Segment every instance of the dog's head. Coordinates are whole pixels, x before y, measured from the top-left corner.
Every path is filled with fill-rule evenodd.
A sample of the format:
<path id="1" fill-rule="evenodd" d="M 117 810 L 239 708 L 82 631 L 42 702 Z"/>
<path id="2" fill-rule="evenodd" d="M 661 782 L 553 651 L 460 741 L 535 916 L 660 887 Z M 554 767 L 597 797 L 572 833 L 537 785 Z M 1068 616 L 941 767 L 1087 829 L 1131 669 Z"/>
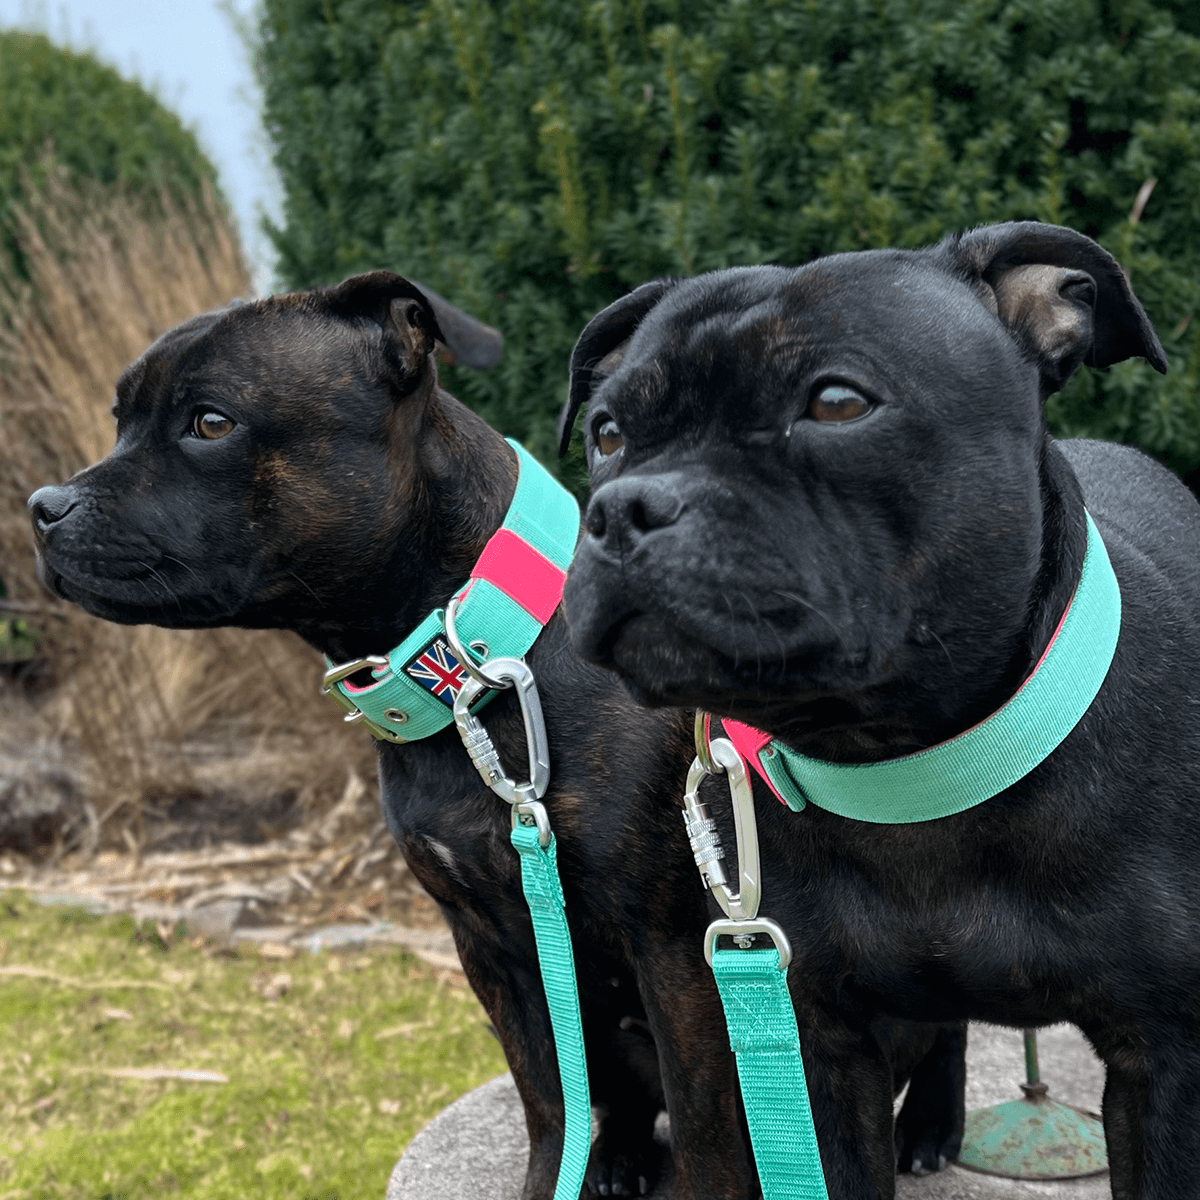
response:
<path id="1" fill-rule="evenodd" d="M 1100 367 L 1137 354 L 1165 369 L 1162 348 L 1117 263 L 1089 238 L 1051 225 L 1016 223 L 974 230 L 921 251 L 874 251 L 832 256 L 799 268 L 737 268 L 644 286 L 600 313 L 583 332 L 573 357 L 570 399 L 560 424 L 564 439 L 585 402 L 587 456 L 597 487 L 565 595 L 571 633 L 583 656 L 619 671 L 642 702 L 704 707 L 758 724 L 810 697 L 830 722 L 839 720 L 838 697 L 854 697 L 853 720 L 870 720 L 862 698 L 897 681 L 920 677 L 919 664 L 952 658 L 957 675 L 981 668 L 981 646 L 1012 645 L 1028 615 L 1024 601 L 1039 564 L 1042 531 L 1039 471 L 1044 448 L 1043 402 L 1082 363 Z"/>
<path id="2" fill-rule="evenodd" d="M 439 478 L 451 489 L 456 466 L 425 437 L 425 427 L 438 419 L 435 350 L 440 341 L 469 366 L 493 362 L 500 337 L 398 275 L 381 271 L 349 279 L 340 285 L 234 305 L 195 317 L 164 334 L 124 371 L 115 388 L 116 445 L 110 455 L 60 486 L 42 488 L 29 499 L 44 582 L 56 593 L 111 621 L 186 627 L 228 624 L 292 626 L 319 618 L 349 572 L 364 577 L 397 548 L 411 552 L 408 570 L 420 571 L 424 530 Z"/>

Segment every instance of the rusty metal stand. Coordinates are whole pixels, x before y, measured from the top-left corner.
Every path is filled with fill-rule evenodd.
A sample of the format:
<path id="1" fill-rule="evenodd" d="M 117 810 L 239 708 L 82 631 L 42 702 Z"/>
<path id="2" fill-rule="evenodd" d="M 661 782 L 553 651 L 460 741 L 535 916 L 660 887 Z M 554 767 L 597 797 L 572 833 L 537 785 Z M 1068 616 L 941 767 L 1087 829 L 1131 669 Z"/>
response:
<path id="1" fill-rule="evenodd" d="M 1040 1078 L 1035 1030 L 1024 1030 L 1027 1083 L 1020 1085 L 1025 1098 L 967 1113 L 963 1145 L 958 1160 L 959 1165 L 984 1173 L 1012 1178 L 1036 1180 L 1069 1178 L 1100 1174 L 1108 1169 L 1103 1125 L 1094 1115 L 1049 1099 L 1047 1086 Z"/>

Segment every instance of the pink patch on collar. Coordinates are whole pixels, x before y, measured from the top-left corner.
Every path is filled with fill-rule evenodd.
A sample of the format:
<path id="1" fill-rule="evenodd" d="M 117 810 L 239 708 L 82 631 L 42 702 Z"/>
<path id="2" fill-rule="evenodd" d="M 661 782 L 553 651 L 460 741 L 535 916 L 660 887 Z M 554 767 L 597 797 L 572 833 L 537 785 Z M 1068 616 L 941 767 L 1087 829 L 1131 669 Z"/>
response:
<path id="1" fill-rule="evenodd" d="M 759 754 L 770 742 L 770 735 L 747 725 L 722 717 L 722 724 L 726 734 L 744 761 L 749 763 L 780 802 L 787 804 L 766 773 L 760 762 Z"/>

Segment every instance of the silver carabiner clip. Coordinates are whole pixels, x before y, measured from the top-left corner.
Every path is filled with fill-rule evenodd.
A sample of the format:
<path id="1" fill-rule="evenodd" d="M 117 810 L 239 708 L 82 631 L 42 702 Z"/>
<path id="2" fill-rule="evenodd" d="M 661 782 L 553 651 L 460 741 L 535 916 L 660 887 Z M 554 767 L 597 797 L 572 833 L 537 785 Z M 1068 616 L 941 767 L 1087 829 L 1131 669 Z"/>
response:
<path id="1" fill-rule="evenodd" d="M 549 845 L 550 828 L 544 807 L 539 803 L 548 788 L 550 776 L 548 741 L 540 699 L 533 673 L 522 659 L 500 657 L 490 660 L 485 664 L 487 676 L 507 687 L 515 687 L 523 718 L 528 751 L 529 778 L 518 783 L 506 775 L 493 742 L 479 718 L 470 712 L 470 707 L 491 685 L 473 676 L 467 680 L 456 695 L 453 707 L 453 716 L 464 746 L 486 785 L 513 806 L 514 825 L 524 818 L 527 824 L 537 823 L 541 845 Z"/>
<path id="2" fill-rule="evenodd" d="M 717 858 L 724 856 L 723 850 L 716 854 L 719 839 L 706 807 L 699 799 L 698 792 L 701 783 L 711 772 L 698 755 L 689 770 L 683 803 L 685 819 L 705 884 L 710 888 L 724 912 L 733 920 L 752 920 L 757 917 L 761 893 L 760 861 L 752 788 L 740 756 L 729 739 L 719 738 L 708 743 L 708 753 L 711 763 L 726 774 L 733 809 L 738 863 L 738 889 L 733 891 Z M 693 829 L 706 833 L 713 844 L 706 857 L 707 867 L 700 862 L 702 850 L 697 846 Z"/>
<path id="3" fill-rule="evenodd" d="M 710 739 L 710 714 L 698 711 L 695 724 L 696 755 L 688 774 L 683 802 L 685 826 L 704 885 L 710 889 L 727 917 L 711 923 L 705 936 L 704 954 L 711 967 L 718 936 L 731 936 L 739 949 L 752 949 L 755 935 L 770 936 L 779 953 L 779 970 L 786 971 L 793 954 L 786 934 L 775 921 L 758 915 L 761 893 L 760 859 L 752 788 L 742 757 L 727 738 Z M 697 793 L 705 777 L 723 772 L 727 777 L 734 819 L 738 866 L 738 891 L 730 886 L 723 861 L 725 853 L 715 824 Z"/>

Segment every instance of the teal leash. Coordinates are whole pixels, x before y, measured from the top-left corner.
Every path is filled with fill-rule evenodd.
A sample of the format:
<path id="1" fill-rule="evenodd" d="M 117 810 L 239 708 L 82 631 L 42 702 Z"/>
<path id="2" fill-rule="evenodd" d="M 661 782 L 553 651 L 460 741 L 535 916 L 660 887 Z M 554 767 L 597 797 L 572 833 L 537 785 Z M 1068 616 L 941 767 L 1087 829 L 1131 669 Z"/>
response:
<path id="1" fill-rule="evenodd" d="M 574 957 L 556 856 L 556 843 L 542 799 L 550 780 L 548 740 L 536 682 L 523 658 L 559 605 L 564 578 L 578 537 L 579 513 L 575 499 L 517 443 L 509 441 L 519 460 L 518 480 L 507 515 L 473 568 L 470 580 L 444 608 L 433 610 L 401 644 L 386 654 L 328 666 L 322 690 L 344 710 L 347 722 L 359 722 L 377 739 L 401 744 L 433 735 L 453 722 L 483 782 L 512 807 L 511 841 L 520 856 L 523 892 L 529 909 L 554 1040 L 564 1104 L 564 1144 L 553 1200 L 578 1200 L 591 1150 L 591 1105 Z M 492 741 L 477 714 L 500 690 L 514 688 L 523 717 L 528 753 L 528 779 L 518 782 L 506 776 Z M 350 680 L 369 668 L 371 682 L 357 687 Z"/>
<path id="2" fill-rule="evenodd" d="M 727 917 L 711 923 L 705 937 L 705 954 L 714 974 L 723 1007 L 764 1200 L 828 1200 L 808 1094 L 799 1035 L 786 977 L 792 954 L 786 934 L 774 921 L 759 916 L 761 878 L 753 794 L 742 758 L 728 738 L 708 739 L 708 714 L 698 714 L 696 725 L 697 756 L 688 775 L 684 799 L 684 821 L 698 868 Z M 706 775 L 726 774 L 733 808 L 738 862 L 738 890 L 733 892 L 725 868 L 725 854 L 717 828 L 697 792 Z M 721 948 L 720 939 L 731 936 L 736 948 Z M 755 941 L 765 936 L 774 944 L 756 949 Z"/>
<path id="3" fill-rule="evenodd" d="M 578 1200 L 590 1154 L 591 1138 L 591 1105 L 577 985 L 570 935 L 564 912 L 565 904 L 556 862 L 556 842 L 552 833 L 543 847 L 536 824 L 514 826 L 510 838 L 521 856 L 523 887 L 532 918 L 544 990 L 549 1009 L 565 1105 L 564 1142 L 554 1200 Z"/>
<path id="4" fill-rule="evenodd" d="M 998 795 L 1041 764 L 1071 732 L 1096 698 L 1112 663 L 1121 629 L 1121 591 L 1098 528 L 1086 512 L 1087 546 L 1079 583 L 1043 656 L 1014 696 L 1001 709 L 954 739 L 903 758 L 860 766 L 813 760 L 751 727 L 727 719 L 722 722 L 729 737 L 710 741 L 708 714 L 696 715 L 696 750 L 684 797 L 684 819 L 700 874 L 728 916 L 709 927 L 704 946 L 722 1001 L 765 1200 L 827 1200 L 805 1078 L 797 1026 L 786 979 L 791 950 L 785 934 L 773 921 L 757 917 L 761 888 L 753 796 L 744 765 L 749 762 L 783 803 L 796 812 L 810 803 L 842 817 L 873 823 L 911 823 L 953 816 Z M 697 793 L 704 776 L 721 773 L 728 776 L 738 848 L 739 892 L 729 886 L 720 837 Z M 731 935 L 737 949 L 719 948 L 719 938 Z M 758 949 L 755 939 L 766 935 L 775 945 Z"/>
<path id="5" fill-rule="evenodd" d="M 455 697 L 452 715 L 468 754 L 488 787 L 512 806 L 511 840 L 521 857 L 523 891 L 531 916 L 544 991 L 549 1011 L 564 1103 L 564 1140 L 554 1200 L 579 1200 L 591 1147 L 591 1110 L 586 1059 L 573 950 L 557 862 L 557 846 L 542 799 L 550 779 L 548 743 L 540 701 L 533 675 L 522 659 L 498 658 L 468 669 L 472 676 Z M 478 697 L 495 686 L 515 687 L 523 718 L 528 752 L 528 779 L 519 783 L 506 776 L 494 745 L 473 708 Z"/>
<path id="6" fill-rule="evenodd" d="M 826 1190 L 810 1107 L 796 1021 L 780 951 L 774 946 L 762 949 L 715 949 L 710 962 L 723 1004 L 757 1166 L 766 1200 L 826 1200 Z"/>

